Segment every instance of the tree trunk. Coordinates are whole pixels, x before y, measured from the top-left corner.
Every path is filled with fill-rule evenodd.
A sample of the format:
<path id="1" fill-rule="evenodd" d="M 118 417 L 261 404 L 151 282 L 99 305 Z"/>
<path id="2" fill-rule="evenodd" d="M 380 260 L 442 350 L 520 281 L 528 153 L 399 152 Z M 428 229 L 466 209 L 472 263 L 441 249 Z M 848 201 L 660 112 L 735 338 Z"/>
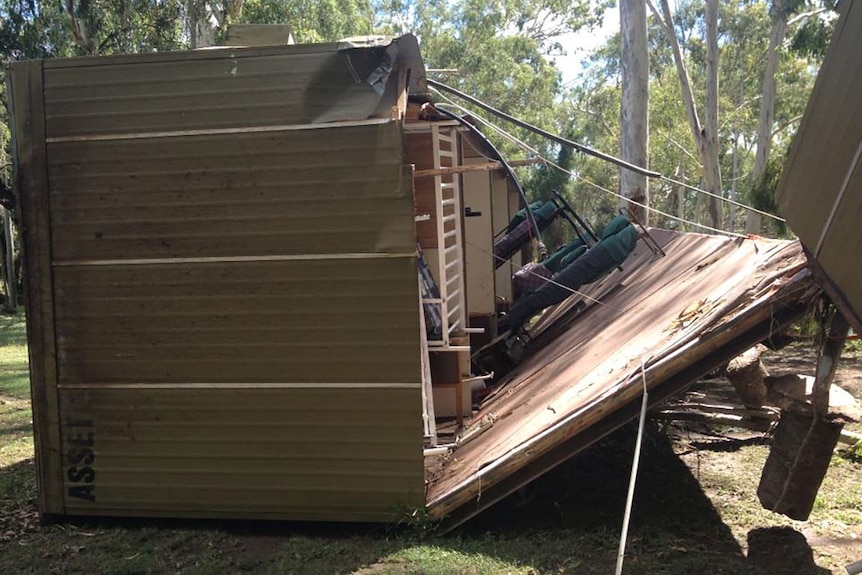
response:
<path id="1" fill-rule="evenodd" d="M 718 0 L 708 0 L 706 14 L 707 56 L 707 105 L 706 126 L 701 125 L 697 112 L 689 76 L 675 32 L 673 20 L 668 0 L 661 0 L 663 16 L 663 28 L 671 46 L 680 82 L 681 90 L 693 138 L 698 148 L 703 171 L 704 185 L 707 191 L 717 195 L 721 195 L 721 178 L 718 157 L 718 57 L 717 26 Z M 718 199 L 710 197 L 707 204 L 711 227 L 720 228 L 721 222 L 721 211 Z"/>
<path id="2" fill-rule="evenodd" d="M 622 80 L 622 97 L 620 123 L 621 127 L 621 158 L 625 161 L 641 167 L 648 167 L 649 116 L 648 112 L 649 104 L 648 88 L 649 60 L 647 40 L 646 4 L 641 0 L 620 0 L 620 13 L 622 44 L 621 62 Z M 645 205 L 649 205 L 649 197 L 647 177 L 621 167 L 619 181 L 621 195 Z M 645 224 L 648 222 L 648 210 L 621 200 L 619 206 L 633 209 L 640 221 Z"/>
<path id="3" fill-rule="evenodd" d="M 95 42 L 90 33 L 88 22 L 79 14 L 75 4 L 75 0 L 65 0 L 65 7 L 70 19 L 70 24 L 72 36 L 75 43 L 85 55 L 91 55 L 95 53 Z"/>
<path id="4" fill-rule="evenodd" d="M 722 189 L 720 167 L 719 163 L 718 126 L 718 90 L 719 86 L 718 75 L 718 0 L 707 0 L 705 18 L 707 50 L 706 121 L 705 129 L 701 131 L 702 156 L 704 168 L 704 177 L 707 191 L 721 197 Z M 721 209 L 718 197 L 711 196 L 708 201 L 710 222 L 712 227 L 720 229 L 722 224 Z"/>
<path id="5" fill-rule="evenodd" d="M 761 361 L 760 356 L 765 347 L 759 345 L 751 348 L 730 361 L 726 369 L 726 374 L 728 379 L 734 387 L 739 397 L 747 407 L 761 407 L 766 402 L 767 390 L 765 383 L 765 377 L 769 375 Z"/>
<path id="6" fill-rule="evenodd" d="M 218 20 L 213 21 L 213 13 L 208 3 L 203 0 L 188 0 L 186 4 L 186 26 L 189 37 L 189 45 L 191 49 L 196 49 L 211 46 L 215 44 Z M 219 5 L 215 4 L 213 6 L 217 7 Z"/>
<path id="7" fill-rule="evenodd" d="M 677 216 L 679 220 L 679 231 L 686 232 L 685 219 L 685 188 L 682 184 L 678 185 L 676 190 L 677 202 Z M 684 171 L 682 171 L 681 166 L 678 165 L 676 169 L 674 177 L 680 182 L 684 181 L 685 175 Z"/>
<path id="8" fill-rule="evenodd" d="M 775 0 L 773 7 L 772 25 L 770 34 L 766 65 L 762 85 L 762 93 L 757 128 L 755 160 L 751 178 L 752 187 L 757 185 L 764 175 L 771 148 L 776 94 L 776 77 L 779 61 L 779 48 L 786 34 L 787 26 L 786 14 L 782 4 L 781 0 Z M 746 232 L 760 234 L 762 223 L 761 215 L 749 210 L 746 220 Z"/>

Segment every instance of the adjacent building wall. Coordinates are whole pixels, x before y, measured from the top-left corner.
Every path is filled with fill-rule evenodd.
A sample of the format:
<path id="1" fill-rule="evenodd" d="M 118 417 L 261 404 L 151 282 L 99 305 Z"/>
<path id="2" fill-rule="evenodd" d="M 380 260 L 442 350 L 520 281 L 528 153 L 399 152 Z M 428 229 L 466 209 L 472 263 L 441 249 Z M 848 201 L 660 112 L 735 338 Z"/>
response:
<path id="1" fill-rule="evenodd" d="M 862 3 L 847 1 L 840 4 L 841 16 L 837 24 L 830 47 L 822 65 L 802 122 L 791 149 L 777 192 L 780 211 L 810 253 L 829 293 L 858 331 L 862 331 L 862 266 L 858 265 L 862 251 L 862 228 L 859 224 L 859 217 L 862 212 L 862 79 L 862 53 L 858 41 L 862 33 Z"/>

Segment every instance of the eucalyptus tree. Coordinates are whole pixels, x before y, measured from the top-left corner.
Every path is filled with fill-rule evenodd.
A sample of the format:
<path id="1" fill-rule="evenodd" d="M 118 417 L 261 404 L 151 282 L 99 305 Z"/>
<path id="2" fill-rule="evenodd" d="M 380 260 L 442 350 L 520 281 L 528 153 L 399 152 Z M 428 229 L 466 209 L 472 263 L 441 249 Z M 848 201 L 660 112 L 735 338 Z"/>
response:
<path id="1" fill-rule="evenodd" d="M 771 192 L 765 187 L 750 184 L 756 149 L 762 83 L 767 57 L 765 49 L 771 26 L 769 4 L 761 0 L 735 0 L 722 4 L 717 33 L 718 45 L 716 102 L 719 122 L 712 132 L 716 135 L 717 163 L 722 179 L 721 195 L 734 197 L 768 211 Z M 689 117 L 691 109 L 682 93 L 680 76 L 664 19 L 654 15 L 649 24 L 650 88 L 650 168 L 704 189 L 704 164 L 699 145 L 703 135 L 700 130 L 696 138 Z M 607 150 L 619 145 L 621 87 L 620 36 L 615 35 L 593 53 L 572 92 L 573 128 L 595 147 Z M 822 53 L 819 48 L 825 35 L 820 24 L 806 33 L 808 50 L 794 49 L 800 33 L 793 30 L 787 33 L 792 40 L 781 44 L 779 66 L 775 78 L 776 93 L 773 124 L 770 131 L 776 165 L 770 173 L 780 168 L 782 153 L 789 143 L 804 109 Z M 676 3 L 673 15 L 676 36 L 689 78 L 689 85 L 698 118 L 704 118 L 707 87 L 706 3 L 702 0 L 686 0 Z M 708 203 L 703 195 L 667 182 L 654 180 L 651 184 L 651 207 L 698 223 L 715 222 L 708 214 Z M 579 171 L 581 178 L 611 189 L 616 187 L 615 176 L 606 169 L 586 161 Z M 728 207 L 726 223 L 714 227 L 741 230 L 740 213 Z M 683 227 L 667 217 L 653 213 L 653 220 L 658 226 Z M 808 19 L 820 23 L 822 15 Z"/>
<path id="2" fill-rule="evenodd" d="M 560 73 L 552 59 L 562 49 L 559 40 L 561 35 L 593 26 L 599 22 L 607 4 L 604 0 L 504 0 L 496 2 L 477 0 L 430 0 L 426 2 L 398 0 L 384 0 L 376 4 L 378 29 L 394 33 L 412 32 L 419 37 L 423 57 L 432 77 L 474 96 L 503 111 L 552 131 L 567 134 L 570 123 Z M 524 142 L 552 158 L 557 158 L 559 148 L 534 135 L 494 120 Z M 487 128 L 483 128 L 491 139 L 508 155 L 523 155 L 524 151 L 510 141 Z M 528 188 L 540 188 L 547 179 L 539 177 L 540 173 L 531 169 L 525 179 Z M 438 101 L 445 102 L 448 96 L 439 94 Z"/>
<path id="3" fill-rule="evenodd" d="M 773 142 L 773 129 L 775 116 L 777 75 L 784 41 L 789 29 L 795 26 L 799 28 L 790 47 L 798 53 L 818 54 L 822 58 L 823 53 L 821 49 L 826 44 L 825 40 L 829 32 L 829 17 L 819 16 L 835 7 L 832 3 L 817 5 L 808 0 L 772 0 L 769 11 L 771 22 L 766 62 L 763 73 L 762 90 L 757 128 L 756 151 L 753 169 L 750 180 L 752 191 L 761 190 L 754 197 L 764 198 L 763 190 L 768 182 L 776 179 L 772 175 L 766 173 Z M 750 233 L 760 233 L 762 228 L 762 219 L 759 213 L 749 211 L 746 221 L 746 231 Z"/>
<path id="4" fill-rule="evenodd" d="M 621 46 L 621 63 L 622 85 L 620 123 L 621 139 L 621 159 L 637 166 L 648 168 L 649 126 L 649 63 L 646 6 L 643 0 L 620 0 Z M 632 170 L 620 167 L 620 194 L 643 205 L 649 205 L 649 191 L 647 177 Z M 638 219 L 645 224 L 648 220 L 648 210 L 635 204 L 630 207 L 638 214 Z M 620 206 L 626 207 L 625 202 L 621 200 Z"/>

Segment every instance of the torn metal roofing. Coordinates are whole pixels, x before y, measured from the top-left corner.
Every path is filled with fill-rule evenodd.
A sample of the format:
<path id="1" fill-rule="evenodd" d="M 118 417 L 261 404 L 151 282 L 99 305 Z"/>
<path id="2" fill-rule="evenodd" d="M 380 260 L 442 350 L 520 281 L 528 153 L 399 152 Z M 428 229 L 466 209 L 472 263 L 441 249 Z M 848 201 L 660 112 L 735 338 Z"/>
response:
<path id="1" fill-rule="evenodd" d="M 44 89 L 46 136 L 48 140 L 202 130 L 244 129 L 391 118 L 404 82 L 410 95 L 426 93 L 425 72 L 416 38 L 407 34 L 384 45 L 356 45 L 349 43 L 240 47 L 229 47 L 209 50 L 44 60 Z"/>
<path id="2" fill-rule="evenodd" d="M 503 380 L 496 393 L 487 400 L 463 434 L 457 447 L 429 479 L 427 499 L 430 516 L 460 523 L 535 478 L 635 416 L 645 384 L 653 403 L 677 391 L 801 315 L 819 290 L 806 266 L 806 260 L 799 242 L 739 239 L 651 230 L 667 257 L 654 256 L 641 241 L 621 272 L 616 271 L 558 307 L 547 311 L 531 332 L 537 350 Z M 575 313 L 580 301 L 587 303 L 586 311 Z"/>

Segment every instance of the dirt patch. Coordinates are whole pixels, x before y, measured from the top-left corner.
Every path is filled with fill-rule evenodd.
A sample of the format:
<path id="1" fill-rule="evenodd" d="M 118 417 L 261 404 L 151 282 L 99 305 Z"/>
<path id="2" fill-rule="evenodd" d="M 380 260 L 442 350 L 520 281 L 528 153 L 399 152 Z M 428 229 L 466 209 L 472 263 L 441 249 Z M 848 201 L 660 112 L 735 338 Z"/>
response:
<path id="1" fill-rule="evenodd" d="M 813 341 L 801 341 L 791 344 L 779 351 L 767 351 L 761 358 L 771 375 L 795 374 L 802 375 L 814 375 L 817 361 L 817 351 Z M 852 394 L 859 400 L 862 400 L 862 355 L 845 349 L 837 366 L 834 382 Z"/>
<path id="2" fill-rule="evenodd" d="M 794 573 L 845 573 L 843 567 L 862 558 L 862 498 L 858 487 L 862 481 L 862 464 L 851 454 L 842 456 L 840 447 L 836 451 L 818 494 L 814 509 L 807 521 L 794 521 L 761 508 L 756 493 L 763 465 L 769 452 L 770 434 L 732 428 L 677 422 L 668 428 L 676 452 L 696 477 L 724 522 L 730 527 L 750 565 L 775 574 Z M 813 375 L 817 365 L 817 350 L 812 342 L 797 342 L 779 351 L 767 351 L 761 358 L 771 376 L 788 374 Z M 862 402 L 862 355 L 846 350 L 838 364 L 834 382 Z M 730 384 L 723 377 L 695 383 L 691 392 L 720 402 L 740 402 Z M 854 423 L 846 427 L 858 431 L 862 424 Z"/>

